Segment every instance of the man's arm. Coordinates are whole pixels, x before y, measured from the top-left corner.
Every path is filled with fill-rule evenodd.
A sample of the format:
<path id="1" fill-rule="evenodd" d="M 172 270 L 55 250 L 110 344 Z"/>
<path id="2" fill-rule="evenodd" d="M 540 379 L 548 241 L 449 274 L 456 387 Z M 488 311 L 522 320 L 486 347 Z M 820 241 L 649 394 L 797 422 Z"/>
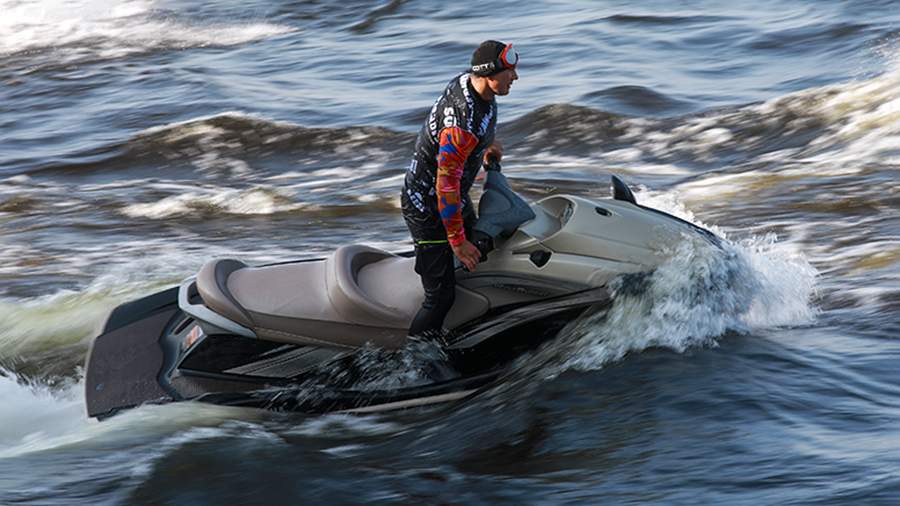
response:
<path id="1" fill-rule="evenodd" d="M 473 270 L 480 257 L 480 253 L 472 243 L 466 240 L 462 213 L 460 183 L 466 160 L 477 144 L 477 138 L 472 134 L 458 127 L 450 127 L 441 131 L 439 138 L 440 145 L 437 160 L 436 189 L 439 213 L 446 231 L 448 240 L 455 254 L 469 270 Z"/>
<path id="2" fill-rule="evenodd" d="M 466 240 L 462 215 L 460 185 L 466 159 L 477 144 L 477 138 L 472 134 L 458 127 L 450 127 L 441 131 L 439 138 L 440 145 L 437 160 L 437 169 L 436 188 L 439 213 L 447 233 L 448 240 L 451 246 L 457 246 Z"/>

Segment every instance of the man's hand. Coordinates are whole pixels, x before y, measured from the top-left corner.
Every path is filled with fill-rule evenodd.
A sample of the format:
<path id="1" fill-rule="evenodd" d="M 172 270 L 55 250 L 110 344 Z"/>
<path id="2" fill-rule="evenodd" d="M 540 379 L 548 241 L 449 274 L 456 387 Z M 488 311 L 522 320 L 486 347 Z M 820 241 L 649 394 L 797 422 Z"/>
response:
<path id="1" fill-rule="evenodd" d="M 495 140 L 486 150 L 483 156 L 483 162 L 488 163 L 490 158 L 495 158 L 498 162 L 502 160 L 503 152 L 503 148 L 500 142 Z"/>
<path id="2" fill-rule="evenodd" d="M 480 261 L 481 254 L 477 247 L 472 243 L 466 240 L 457 246 L 451 246 L 453 253 L 463 264 L 469 271 L 474 271 L 478 262 Z"/>
<path id="3" fill-rule="evenodd" d="M 501 161 L 503 154 L 502 144 L 498 141 L 494 141 L 485 151 L 483 158 L 483 164 L 487 165 L 491 158 L 495 158 L 498 162 Z M 485 171 L 479 171 L 475 179 L 477 181 L 481 181 L 485 179 Z"/>

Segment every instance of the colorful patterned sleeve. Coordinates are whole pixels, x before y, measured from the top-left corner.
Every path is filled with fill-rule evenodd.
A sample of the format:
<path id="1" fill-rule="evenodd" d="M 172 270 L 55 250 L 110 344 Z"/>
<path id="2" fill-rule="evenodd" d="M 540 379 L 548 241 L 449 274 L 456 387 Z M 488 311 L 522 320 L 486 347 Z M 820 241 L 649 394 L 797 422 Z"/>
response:
<path id="1" fill-rule="evenodd" d="M 453 247 L 462 244 L 466 239 L 463 224 L 460 189 L 460 181 L 463 173 L 465 161 L 478 142 L 477 138 L 471 133 L 459 127 L 450 127 L 441 131 L 439 138 L 440 145 L 437 160 L 437 169 L 436 188 L 439 212 L 447 234 L 448 241 Z"/>

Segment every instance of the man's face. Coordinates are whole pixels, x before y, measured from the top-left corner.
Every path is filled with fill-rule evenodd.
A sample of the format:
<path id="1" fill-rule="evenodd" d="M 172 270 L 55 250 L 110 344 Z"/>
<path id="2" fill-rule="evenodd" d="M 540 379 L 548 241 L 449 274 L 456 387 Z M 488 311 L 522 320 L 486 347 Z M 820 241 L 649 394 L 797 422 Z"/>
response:
<path id="1" fill-rule="evenodd" d="M 505 95 L 509 94 L 512 82 L 518 79 L 516 69 L 507 69 L 488 77 L 487 78 L 489 86 L 495 95 L 505 96 Z"/>

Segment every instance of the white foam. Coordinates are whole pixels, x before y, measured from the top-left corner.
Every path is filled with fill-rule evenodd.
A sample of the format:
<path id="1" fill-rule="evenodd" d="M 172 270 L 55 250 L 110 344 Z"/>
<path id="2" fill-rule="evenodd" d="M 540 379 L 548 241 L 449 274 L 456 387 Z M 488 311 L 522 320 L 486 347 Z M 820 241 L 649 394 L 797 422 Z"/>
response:
<path id="1" fill-rule="evenodd" d="M 886 54 L 888 70 L 877 77 L 802 91 L 768 101 L 756 108 L 759 112 L 784 115 L 786 111 L 796 111 L 798 117 L 805 120 L 817 119 L 826 125 L 826 132 L 811 142 L 804 152 L 804 160 L 817 162 L 816 171 L 821 170 L 821 166 L 844 166 L 848 164 L 856 166 L 865 161 L 874 160 L 883 163 L 900 164 L 900 53 L 890 50 Z"/>
<path id="2" fill-rule="evenodd" d="M 241 190 L 228 188 L 206 188 L 201 191 L 190 192 L 166 197 L 156 202 L 148 203 L 132 204 L 121 209 L 122 214 L 132 218 L 164 219 L 176 216 L 202 215 L 204 209 L 234 215 L 264 215 L 310 208 L 308 204 L 292 201 L 293 196 L 281 189 L 270 187 L 258 186 L 253 188 Z"/>
<path id="3" fill-rule="evenodd" d="M 31 183 L 32 179 L 28 175 L 24 174 L 21 174 L 13 176 L 0 180 L 0 182 L 14 186 L 21 185 Z"/>
<path id="4" fill-rule="evenodd" d="M 291 27 L 259 22 L 210 24 L 204 21 L 186 21 L 168 16 L 164 17 L 154 12 L 161 7 L 153 0 L 117 0 L 99 3 L 89 0 L 0 0 L 0 55 L 9 54 L 37 49 L 64 48 L 75 54 L 80 50 L 87 50 L 96 57 L 113 58 L 132 53 L 158 49 L 237 45 L 290 32 Z"/>
<path id="5" fill-rule="evenodd" d="M 355 444 L 346 444 L 324 449 L 320 451 L 334 457 L 343 458 L 349 458 L 359 454 L 367 445 Z"/>
<path id="6" fill-rule="evenodd" d="M 210 123 L 216 119 L 244 120 L 250 123 L 261 122 L 286 128 L 297 128 L 295 124 L 270 119 L 263 116 L 236 110 L 231 110 L 213 114 L 200 116 L 189 119 L 151 127 L 144 130 L 137 134 L 137 138 L 166 134 L 165 140 L 174 143 L 195 136 L 200 136 L 209 131 L 221 131 Z"/>
<path id="7" fill-rule="evenodd" d="M 756 285 L 751 304 L 748 310 L 740 314 L 739 318 L 751 329 L 804 325 L 811 323 L 819 312 L 812 302 L 816 295 L 819 273 L 808 261 L 805 254 L 799 250 L 797 244 L 779 243 L 774 233 L 759 237 L 755 237 L 742 241 L 736 245 L 736 252 L 744 259 L 756 281 Z"/>
<path id="8" fill-rule="evenodd" d="M 726 253 L 696 241 L 683 243 L 671 260 L 656 269 L 635 293 L 626 285 L 618 286 L 615 302 L 608 312 L 585 318 L 564 331 L 566 339 L 574 342 L 563 368 L 597 369 L 630 353 L 653 347 L 664 347 L 680 352 L 692 346 L 715 346 L 718 338 L 727 331 L 747 332 L 757 329 L 810 323 L 817 312 L 811 303 L 815 288 L 816 271 L 801 257 L 792 252 L 786 252 L 767 239 L 756 239 L 746 245 L 728 246 Z"/>
<path id="9" fill-rule="evenodd" d="M 387 189 L 392 190 L 392 193 L 400 193 L 395 190 L 401 187 L 405 178 L 405 174 L 398 174 L 398 175 L 382 177 L 375 181 L 368 183 L 366 187 L 373 189 Z"/>
<path id="10" fill-rule="evenodd" d="M 651 130 L 643 131 L 646 126 L 645 122 L 641 121 L 640 126 L 636 128 L 630 127 L 626 121 L 627 138 L 636 142 L 636 147 L 651 156 L 666 157 L 677 151 L 687 151 L 700 160 L 712 160 L 712 150 L 719 147 L 733 139 L 733 134 L 722 125 L 729 116 L 734 116 L 735 112 L 721 115 L 698 116 L 686 118 L 683 123 L 670 130 Z"/>
<path id="11" fill-rule="evenodd" d="M 344 167 L 338 167 L 336 168 L 322 169 L 314 171 L 310 175 L 317 178 L 335 178 L 331 180 L 333 181 L 336 179 L 340 181 L 349 181 L 360 177 L 360 172 L 355 169 L 352 169 Z"/>
<path id="12" fill-rule="evenodd" d="M 826 275 L 830 296 L 841 298 L 851 297 L 858 300 L 857 306 L 871 311 L 883 311 L 885 302 L 880 298 L 896 291 L 900 284 L 900 239 L 889 237 L 873 238 L 863 244 L 836 246 L 832 244 L 821 245 L 814 250 L 814 255 Z M 866 220 L 860 220 L 860 226 L 866 226 Z M 849 224 L 841 224 L 849 229 L 855 228 Z"/>
<path id="13" fill-rule="evenodd" d="M 135 283 L 119 279 L 116 285 L 112 279 L 101 277 L 83 291 L 61 290 L 49 295 L 24 300 L 0 299 L 0 357 L 10 358 L 29 353 L 78 343 L 98 334 L 111 311 L 119 304 L 153 292 L 166 286 L 149 275 L 147 280 Z"/>
<path id="14" fill-rule="evenodd" d="M 879 76 L 803 90 L 737 109 L 715 110 L 702 115 L 682 118 L 673 128 L 668 123 L 642 118 L 628 118 L 621 120 L 624 133 L 619 140 L 631 143 L 628 147 L 595 155 L 608 163 L 637 163 L 645 156 L 667 158 L 682 154 L 701 161 L 716 162 L 716 149 L 750 153 L 762 151 L 753 161 L 775 163 L 787 161 L 808 162 L 806 175 L 823 176 L 858 170 L 865 161 L 892 164 L 900 164 L 900 53 L 894 40 L 892 47 L 882 52 L 887 64 L 887 70 Z M 768 152 L 772 142 L 769 136 L 776 134 L 780 136 L 804 135 L 808 131 L 818 131 L 817 137 L 801 145 Z"/>
<path id="15" fill-rule="evenodd" d="M 332 192 L 343 183 L 350 183 L 362 179 L 384 167 L 376 164 L 375 166 L 360 166 L 351 168 L 345 167 L 337 167 L 333 168 L 316 170 L 299 176 L 305 180 L 304 181 L 281 186 L 285 188 L 298 189 L 310 189 L 310 191 L 325 191 Z"/>
<path id="16" fill-rule="evenodd" d="M 111 298 L 87 299 L 74 292 L 67 291 L 23 303 L 0 300 L 0 358 L 9 358 L 28 353 L 77 343 L 99 333 L 103 323 L 117 301 Z"/>
<path id="17" fill-rule="evenodd" d="M 43 263 L 35 259 L 46 259 L 47 255 L 42 251 L 30 245 L 27 245 L 20 242 L 11 243 L 0 236 L 0 276 L 11 277 L 23 274 L 29 266 L 43 267 Z"/>
<path id="18" fill-rule="evenodd" d="M 643 154 L 641 150 L 634 147 L 626 147 L 628 148 L 623 148 L 606 152 L 604 156 L 609 160 L 617 162 L 638 162 Z"/>
<path id="19" fill-rule="evenodd" d="M 83 397 L 79 397 L 80 387 L 77 383 L 56 391 L 52 391 L 45 387 L 20 384 L 13 379 L 10 373 L 0 370 L 0 418 L 3 422 L 0 426 L 0 458 L 45 448 L 54 445 L 50 441 L 79 430 L 85 426 Z"/>
<path id="20" fill-rule="evenodd" d="M 93 183 L 78 185 L 78 192 L 97 192 L 104 191 L 140 188 L 151 188 L 158 189 L 162 185 L 167 183 L 161 183 L 154 179 L 141 178 L 137 179 L 120 179 L 104 183 Z"/>
<path id="21" fill-rule="evenodd" d="M 31 352 L 79 343 L 98 333 L 112 309 L 122 303 L 171 286 L 198 269 L 204 260 L 223 252 L 210 248 L 206 255 L 193 255 L 162 239 L 157 242 L 149 241 L 122 242 L 117 245 L 115 264 L 110 264 L 109 248 L 105 246 L 84 247 L 65 257 L 65 263 L 54 262 L 54 270 L 83 275 L 86 266 L 106 265 L 105 270 L 98 275 L 82 288 L 57 290 L 52 293 L 26 299 L 9 297 L 0 299 L 0 357 L 13 357 Z"/>
<path id="22" fill-rule="evenodd" d="M 700 142 L 709 147 L 715 147 L 727 143 L 733 139 L 733 135 L 731 131 L 725 128 L 717 127 L 715 128 L 711 128 L 704 130 L 696 135 L 696 139 Z"/>
<path id="23" fill-rule="evenodd" d="M 896 288 L 882 285 L 880 286 L 856 286 L 843 288 L 838 296 L 843 300 L 852 299 L 854 303 L 854 314 L 864 313 L 875 314 L 883 314 L 883 310 L 884 302 L 883 297 L 896 293 Z M 893 282 L 893 286 L 900 286 L 896 278 Z"/>
<path id="24" fill-rule="evenodd" d="M 695 200 L 708 199 L 714 196 L 721 198 L 737 195 L 745 191 L 744 187 L 762 178 L 772 177 L 771 173 L 756 171 L 745 171 L 738 173 L 726 173 L 710 175 L 679 185 L 678 190 L 682 198 Z"/>
<path id="25" fill-rule="evenodd" d="M 63 388 L 55 389 L 40 385 L 27 385 L 15 382 L 9 374 L 0 372 L 0 421 L 0 459 L 65 447 L 101 444 L 107 447 L 121 441 L 130 446 L 146 437 L 152 444 L 152 448 L 143 458 L 133 462 L 132 472 L 138 474 L 149 469 L 155 459 L 184 444 L 198 440 L 220 438 L 249 438 L 280 443 L 280 438 L 253 421 L 260 416 L 260 411 L 188 402 L 160 405 L 147 405 L 132 409 L 101 423 L 86 416 L 83 383 L 75 380 Z"/>
<path id="26" fill-rule="evenodd" d="M 835 262 L 848 261 L 861 261 L 866 260 L 878 262 L 882 258 L 900 258 L 900 237 L 894 237 L 888 236 L 881 238 L 873 237 L 868 241 L 858 244 L 847 245 L 835 250 L 830 251 L 823 261 Z M 868 220 L 861 220 L 854 225 L 859 226 L 865 226 Z"/>
<path id="27" fill-rule="evenodd" d="M 714 196 L 718 201 L 727 198 L 739 198 L 754 199 L 760 187 L 776 186 L 780 184 L 790 184 L 792 179 L 804 177 L 827 177 L 844 176 L 858 174 L 865 168 L 861 165 L 844 165 L 840 164 L 826 165 L 801 164 L 788 166 L 775 170 L 750 170 L 737 173 L 724 173 L 710 174 L 676 186 L 680 196 L 686 200 L 703 202 L 708 201 Z"/>
<path id="28" fill-rule="evenodd" d="M 374 436 L 396 434 L 405 430 L 403 426 L 397 423 L 383 420 L 377 415 L 328 414 L 305 420 L 301 425 L 287 431 L 288 434 L 316 437 L 343 438 L 353 438 L 361 435 L 368 436 Z"/>
<path id="29" fill-rule="evenodd" d="M 672 164 L 643 162 L 639 161 L 644 152 L 636 146 L 607 152 L 598 152 L 592 153 L 590 158 L 550 153 L 536 153 L 526 157 L 516 156 L 514 151 L 512 157 L 518 161 L 514 164 L 504 168 L 504 173 L 517 175 L 519 177 L 530 177 L 520 174 L 525 171 L 543 176 L 550 169 L 557 171 L 553 176 L 560 176 L 562 172 L 571 172 L 573 177 L 584 178 L 592 174 L 626 173 L 674 176 L 691 175 L 692 171 Z M 605 179 L 604 185 L 609 181 Z"/>
<path id="30" fill-rule="evenodd" d="M 639 188 L 635 193 L 636 200 L 643 205 L 656 209 L 663 210 L 667 213 L 712 231 L 722 237 L 726 236 L 725 232 L 715 225 L 709 225 L 704 223 L 697 219 L 693 212 L 688 209 L 683 201 L 681 193 L 669 192 L 661 192 L 652 190 L 645 188 Z"/>

